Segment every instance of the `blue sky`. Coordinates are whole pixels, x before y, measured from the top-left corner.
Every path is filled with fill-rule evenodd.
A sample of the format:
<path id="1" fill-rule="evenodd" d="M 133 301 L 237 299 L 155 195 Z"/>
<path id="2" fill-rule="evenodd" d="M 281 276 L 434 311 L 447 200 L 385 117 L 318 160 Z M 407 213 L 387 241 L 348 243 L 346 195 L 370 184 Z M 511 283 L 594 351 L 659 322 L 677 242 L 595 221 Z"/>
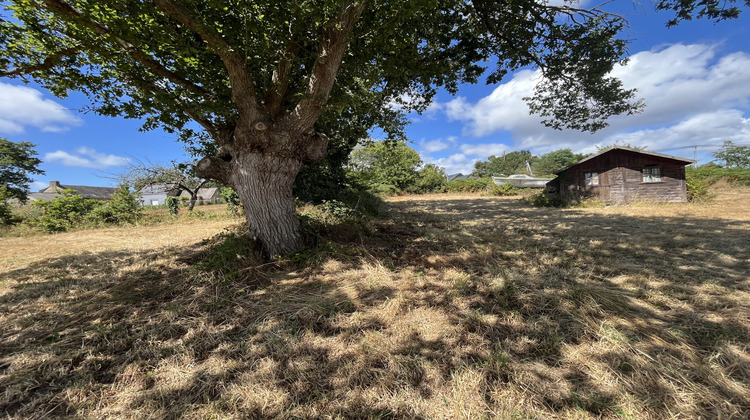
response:
<path id="1" fill-rule="evenodd" d="M 439 164 L 449 173 L 470 172 L 475 161 L 515 150 L 528 149 L 537 154 L 568 147 L 577 152 L 592 152 L 598 146 L 621 142 L 646 147 L 650 150 L 692 158 L 696 144 L 699 163 L 711 161 L 711 155 L 726 139 L 741 144 L 750 144 L 750 18 L 747 10 L 736 20 L 715 24 L 704 21 L 684 22 L 673 28 L 665 28 L 665 22 L 672 16 L 667 12 L 655 12 L 651 3 L 638 4 L 629 0 L 618 0 L 607 5 L 607 10 L 619 12 L 629 19 L 630 57 L 628 64 L 615 70 L 627 88 L 636 88 L 646 104 L 644 112 L 634 116 L 612 118 L 610 127 L 593 134 L 549 129 L 539 124 L 540 118 L 530 115 L 521 98 L 530 93 L 539 75 L 533 70 L 522 70 L 508 76 L 499 85 L 463 85 L 455 97 L 441 92 L 424 115 L 411 115 L 407 133 L 425 162 Z M 53 180 L 72 185 L 113 185 L 108 174 L 115 173 L 130 161 L 147 159 L 153 162 L 181 161 L 189 158 L 173 135 L 159 131 L 139 132 L 140 122 L 80 112 L 89 103 L 82 95 L 73 93 L 66 99 L 56 98 L 32 84 L 25 85 L 19 80 L 0 78 L 0 135 L 13 141 L 30 141 L 36 144 L 46 175 L 37 177 L 32 189 L 37 190 Z"/>

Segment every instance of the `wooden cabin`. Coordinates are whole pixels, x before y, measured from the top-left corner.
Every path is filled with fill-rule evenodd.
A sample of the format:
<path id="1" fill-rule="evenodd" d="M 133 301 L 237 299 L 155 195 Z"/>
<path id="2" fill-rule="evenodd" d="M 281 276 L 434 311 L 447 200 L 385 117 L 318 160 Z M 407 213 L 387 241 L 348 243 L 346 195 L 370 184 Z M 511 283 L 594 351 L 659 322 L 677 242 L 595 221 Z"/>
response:
<path id="1" fill-rule="evenodd" d="M 636 201 L 671 202 L 687 202 L 685 166 L 695 162 L 694 160 L 652 152 L 636 150 L 620 146 L 613 146 L 561 170 L 556 172 L 557 178 L 547 183 L 546 190 L 550 193 L 561 194 L 568 199 L 594 198 L 608 204 L 623 204 Z"/>

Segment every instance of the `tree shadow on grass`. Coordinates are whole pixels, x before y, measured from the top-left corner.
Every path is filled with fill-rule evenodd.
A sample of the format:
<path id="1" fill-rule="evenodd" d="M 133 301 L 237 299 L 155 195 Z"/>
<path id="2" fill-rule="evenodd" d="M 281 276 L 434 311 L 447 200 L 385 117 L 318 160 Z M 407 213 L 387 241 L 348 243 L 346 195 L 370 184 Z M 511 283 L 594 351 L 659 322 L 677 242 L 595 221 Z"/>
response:
<path id="1" fill-rule="evenodd" d="M 237 244 L 228 239 L 189 246 L 166 256 L 164 251 L 94 253 L 52 259 L 2 275 L 10 282 L 0 300 L 4 329 L 0 338 L 0 412 L 19 418 L 78 416 L 138 418 L 273 417 L 415 418 L 508 416 L 550 417 L 557 416 L 664 418 L 672 416 L 742 418 L 749 412 L 748 324 L 747 229 L 730 221 L 682 218 L 633 218 L 526 208 L 515 203 L 482 199 L 394 204 L 394 221 L 380 221 L 347 240 L 325 245 L 298 261 L 266 265 L 251 259 L 234 261 Z"/>

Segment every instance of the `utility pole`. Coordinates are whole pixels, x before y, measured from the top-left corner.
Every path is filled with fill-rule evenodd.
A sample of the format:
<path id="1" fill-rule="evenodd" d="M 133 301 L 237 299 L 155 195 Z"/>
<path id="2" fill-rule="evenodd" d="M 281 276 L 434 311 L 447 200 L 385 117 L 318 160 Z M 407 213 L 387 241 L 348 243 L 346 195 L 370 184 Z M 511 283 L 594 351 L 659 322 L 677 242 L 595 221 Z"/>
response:
<path id="1" fill-rule="evenodd" d="M 697 150 L 698 146 L 696 144 L 694 147 L 694 160 L 695 162 L 693 164 L 694 167 L 697 167 Z"/>

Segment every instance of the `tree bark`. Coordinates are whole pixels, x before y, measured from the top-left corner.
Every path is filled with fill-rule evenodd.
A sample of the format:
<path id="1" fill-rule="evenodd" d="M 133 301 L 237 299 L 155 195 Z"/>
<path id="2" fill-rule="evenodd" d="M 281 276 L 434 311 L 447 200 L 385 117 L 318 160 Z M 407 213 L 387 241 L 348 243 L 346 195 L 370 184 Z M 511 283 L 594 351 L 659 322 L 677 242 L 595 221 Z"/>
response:
<path id="1" fill-rule="evenodd" d="M 234 159 L 237 170 L 233 171 L 231 182 L 241 201 L 247 218 L 250 237 L 260 243 L 266 257 L 272 258 L 278 255 L 288 255 L 302 249 L 303 243 L 299 230 L 299 222 L 296 216 L 296 207 L 292 191 L 292 186 L 301 166 L 301 160 L 257 153 L 244 153 Z"/>
<path id="2" fill-rule="evenodd" d="M 266 257 L 273 258 L 279 255 L 285 256 L 300 250 L 304 244 L 300 233 L 292 187 L 303 161 L 314 162 L 324 158 L 329 140 L 325 135 L 311 133 L 306 135 L 283 130 L 279 131 L 263 129 L 246 138 L 240 131 L 234 134 L 234 144 L 228 144 L 219 149 L 219 155 L 202 159 L 196 166 L 196 172 L 200 177 L 211 178 L 233 187 L 242 202 L 248 224 L 250 237 L 259 243 Z"/>

